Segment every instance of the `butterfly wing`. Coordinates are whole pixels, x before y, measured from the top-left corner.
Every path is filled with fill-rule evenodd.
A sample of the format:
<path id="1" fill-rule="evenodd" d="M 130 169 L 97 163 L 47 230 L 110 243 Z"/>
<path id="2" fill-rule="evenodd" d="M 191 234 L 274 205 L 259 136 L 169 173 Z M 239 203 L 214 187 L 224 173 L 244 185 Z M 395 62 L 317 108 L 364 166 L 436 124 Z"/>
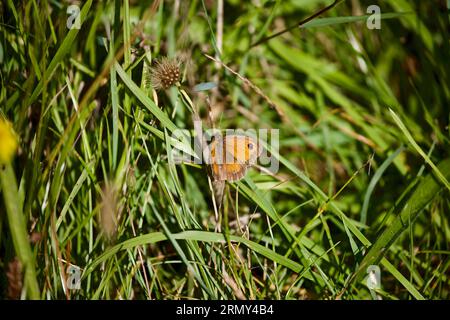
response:
<path id="1" fill-rule="evenodd" d="M 245 175 L 248 169 L 256 160 L 260 153 L 259 145 L 251 137 L 236 135 L 230 135 L 223 137 L 217 135 L 209 146 L 208 155 L 207 154 L 210 165 L 209 170 L 214 181 L 212 181 L 215 201 L 219 208 L 221 207 L 222 203 L 225 181 L 233 182 L 242 179 Z"/>
<path id="2" fill-rule="evenodd" d="M 213 164 L 212 167 L 213 176 L 216 180 L 225 181 L 223 180 L 230 181 L 236 181 L 241 179 L 246 173 L 248 167 L 247 165 L 235 164 Z"/>
<path id="3" fill-rule="evenodd" d="M 224 142 L 225 152 L 227 156 L 227 160 L 231 159 L 229 162 L 251 165 L 255 163 L 258 157 L 261 153 L 260 147 L 256 140 L 251 137 L 242 135 L 229 135 L 224 137 Z"/>
<path id="4" fill-rule="evenodd" d="M 254 139 L 248 136 L 242 135 L 229 135 L 224 137 L 223 141 L 224 157 L 223 157 L 225 165 L 224 170 L 226 175 L 224 178 L 230 181 L 236 181 L 242 179 L 246 173 L 249 167 L 255 163 L 258 156 L 258 146 Z"/>
<path id="5" fill-rule="evenodd" d="M 242 179 L 251 165 L 255 163 L 256 159 L 259 155 L 258 146 L 254 139 L 250 137 L 241 135 L 229 135 L 222 138 L 215 139 L 211 144 L 211 165 L 213 178 L 220 181 L 226 180 L 229 181 L 236 181 Z"/>

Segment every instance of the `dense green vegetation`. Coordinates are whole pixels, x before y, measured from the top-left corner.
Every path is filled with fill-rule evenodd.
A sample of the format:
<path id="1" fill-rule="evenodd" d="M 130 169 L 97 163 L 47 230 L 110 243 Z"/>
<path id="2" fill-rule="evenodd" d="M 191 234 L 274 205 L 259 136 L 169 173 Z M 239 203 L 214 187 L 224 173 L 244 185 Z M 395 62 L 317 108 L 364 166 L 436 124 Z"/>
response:
<path id="1" fill-rule="evenodd" d="M 77 1 L 4 1 L 0 5 L 0 298 L 65 299 L 450 299 L 450 144 L 449 137 L 450 107 L 450 3 L 446 1 L 382 1 L 344 0 L 314 20 L 270 40 L 263 39 L 300 21 L 333 2 L 329 0 L 251 1 L 174 0 L 170 1 L 80 1 L 80 29 L 69 6 Z M 181 128 L 193 133 L 196 117 L 200 117 L 205 128 L 279 129 L 279 150 L 267 146 L 280 169 L 271 175 L 259 166 L 250 169 L 243 180 L 226 184 L 223 204 L 217 213 L 205 164 L 177 163 L 172 150 L 189 146 L 171 136 Z M 368 266 L 380 266 L 380 285 L 369 290 L 366 279 Z M 375 3 L 381 10 L 380 29 L 369 28 L 376 20 L 366 8 Z M 74 266 L 81 269 L 80 289 L 68 289 L 66 284 L 73 280 Z"/>

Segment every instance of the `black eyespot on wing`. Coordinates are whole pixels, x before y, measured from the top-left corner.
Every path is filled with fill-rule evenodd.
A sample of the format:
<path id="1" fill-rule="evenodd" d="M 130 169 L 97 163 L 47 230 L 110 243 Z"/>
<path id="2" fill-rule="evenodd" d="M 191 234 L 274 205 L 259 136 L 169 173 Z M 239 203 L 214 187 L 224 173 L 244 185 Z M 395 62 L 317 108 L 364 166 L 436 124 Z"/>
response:
<path id="1" fill-rule="evenodd" d="M 253 147 L 253 143 L 248 143 L 247 146 L 249 149 L 250 150 L 252 150 L 254 146 Z"/>

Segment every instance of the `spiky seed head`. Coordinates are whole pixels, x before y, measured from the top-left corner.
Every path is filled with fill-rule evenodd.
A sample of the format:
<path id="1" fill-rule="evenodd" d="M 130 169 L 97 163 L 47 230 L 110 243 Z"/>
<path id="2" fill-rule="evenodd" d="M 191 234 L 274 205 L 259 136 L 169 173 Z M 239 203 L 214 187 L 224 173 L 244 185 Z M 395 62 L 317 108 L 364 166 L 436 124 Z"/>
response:
<path id="1" fill-rule="evenodd" d="M 180 74 L 181 76 L 180 67 L 180 61 L 177 59 L 173 59 L 164 57 L 160 60 L 157 60 L 154 67 L 151 68 L 151 82 L 154 89 L 159 90 L 165 90 L 171 87 L 176 85 L 180 80 Z"/>

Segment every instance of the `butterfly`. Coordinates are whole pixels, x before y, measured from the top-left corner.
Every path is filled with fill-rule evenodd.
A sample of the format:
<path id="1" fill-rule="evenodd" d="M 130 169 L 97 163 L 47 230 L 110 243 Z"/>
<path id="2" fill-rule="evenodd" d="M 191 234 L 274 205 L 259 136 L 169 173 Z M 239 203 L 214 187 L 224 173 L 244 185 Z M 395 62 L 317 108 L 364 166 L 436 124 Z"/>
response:
<path id="1" fill-rule="evenodd" d="M 223 137 L 219 136 L 216 136 L 210 146 L 211 173 L 215 181 L 238 181 L 244 177 L 250 167 L 256 163 L 257 159 L 261 154 L 262 148 L 259 142 L 254 138 L 244 135 L 231 134 Z"/>
<path id="2" fill-rule="evenodd" d="M 243 178 L 250 167 L 256 163 L 257 159 L 261 154 L 262 148 L 259 142 L 253 138 L 245 135 L 230 134 L 223 137 L 219 135 L 214 137 L 214 139 L 209 146 L 208 160 L 210 164 L 210 170 L 214 192 L 215 201 L 219 209 L 221 208 L 226 180 L 232 182 L 237 181 Z"/>

